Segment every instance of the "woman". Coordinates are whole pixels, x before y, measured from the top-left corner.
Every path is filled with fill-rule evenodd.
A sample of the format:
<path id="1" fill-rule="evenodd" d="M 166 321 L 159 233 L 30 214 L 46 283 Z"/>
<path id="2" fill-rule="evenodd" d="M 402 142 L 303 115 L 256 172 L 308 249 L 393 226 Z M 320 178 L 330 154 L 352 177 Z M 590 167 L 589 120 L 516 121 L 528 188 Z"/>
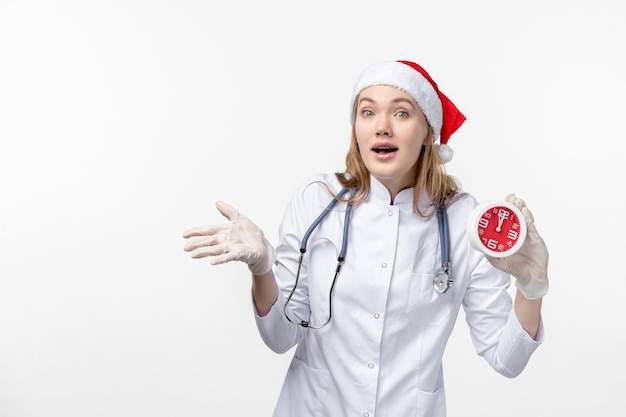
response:
<path id="1" fill-rule="evenodd" d="M 541 304 L 548 287 L 547 271 L 548 251 L 523 200 L 511 195 L 506 198 L 522 210 L 529 232 L 521 249 L 508 258 L 488 258 L 471 247 L 465 233 L 467 220 L 478 201 L 461 190 L 453 178 L 445 174 L 444 164 L 453 154 L 446 142 L 465 119 L 423 68 L 411 61 L 380 62 L 365 69 L 356 81 L 352 97 L 352 138 L 344 173 L 311 175 L 296 191 L 287 207 L 280 228 L 279 243 L 275 251 L 257 226 L 226 203 L 218 202 L 217 209 L 231 222 L 223 225 L 203 226 L 186 231 L 186 249 L 195 258 L 212 257 L 212 265 L 236 260 L 247 263 L 252 274 L 252 292 L 258 329 L 265 344 L 280 354 L 297 345 L 273 416 L 446 416 L 441 356 L 462 305 L 465 311 L 475 349 L 496 371 L 510 378 L 519 374 L 543 339 Z M 450 259 L 452 283 L 444 293 L 433 290 L 433 279 L 443 265 L 437 209 L 441 206 L 445 207 L 449 224 Z M 513 275 L 517 289 L 514 303 L 507 291 Z M 308 230 L 322 212 L 327 215 L 312 230 Z"/>

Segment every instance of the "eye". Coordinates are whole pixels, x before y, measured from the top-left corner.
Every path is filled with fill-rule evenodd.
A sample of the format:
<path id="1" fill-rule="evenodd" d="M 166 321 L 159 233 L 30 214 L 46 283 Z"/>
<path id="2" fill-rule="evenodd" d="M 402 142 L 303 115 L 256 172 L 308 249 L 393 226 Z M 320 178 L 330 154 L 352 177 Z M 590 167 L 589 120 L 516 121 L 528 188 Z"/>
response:
<path id="1" fill-rule="evenodd" d="M 363 109 L 362 114 L 365 117 L 369 117 L 373 116 L 374 113 L 370 110 L 364 110 Z"/>
<path id="2" fill-rule="evenodd" d="M 409 116 L 409 114 L 405 111 L 398 111 L 396 114 L 397 117 L 402 118 L 408 118 Z"/>

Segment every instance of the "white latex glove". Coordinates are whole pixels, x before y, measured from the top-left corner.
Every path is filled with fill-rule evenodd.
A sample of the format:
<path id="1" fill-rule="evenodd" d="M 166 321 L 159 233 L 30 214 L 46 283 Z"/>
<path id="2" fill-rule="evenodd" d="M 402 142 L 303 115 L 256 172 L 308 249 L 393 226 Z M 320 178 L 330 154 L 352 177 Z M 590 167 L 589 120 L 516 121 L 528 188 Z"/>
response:
<path id="1" fill-rule="evenodd" d="M 506 197 L 506 201 L 510 202 L 519 208 L 523 213 L 527 226 L 527 236 L 520 250 L 510 256 L 502 258 L 486 257 L 493 266 L 510 274 L 516 278 L 515 284 L 519 291 L 528 299 L 537 299 L 545 296 L 548 291 L 549 285 L 547 273 L 549 256 L 546 244 L 537 231 L 534 222 L 534 218 L 531 211 L 527 208 L 524 201 L 513 194 Z"/>
<path id="2" fill-rule="evenodd" d="M 185 251 L 192 252 L 192 258 L 213 257 L 210 264 L 217 265 L 232 261 L 240 261 L 246 263 L 253 274 L 262 275 L 271 270 L 275 259 L 275 249 L 264 236 L 263 231 L 245 216 L 241 214 L 233 207 L 226 203 L 219 201 L 215 205 L 222 215 L 228 219 L 231 223 L 195 227 L 186 231 L 182 237 L 190 239 L 184 247 Z"/>

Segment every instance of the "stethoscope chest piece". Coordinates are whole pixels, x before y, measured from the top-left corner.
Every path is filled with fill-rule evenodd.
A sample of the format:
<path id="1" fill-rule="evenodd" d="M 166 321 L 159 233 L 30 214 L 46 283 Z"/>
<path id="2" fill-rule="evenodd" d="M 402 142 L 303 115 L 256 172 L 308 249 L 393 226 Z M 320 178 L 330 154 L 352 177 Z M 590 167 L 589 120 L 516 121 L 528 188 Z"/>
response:
<path id="1" fill-rule="evenodd" d="M 451 277 L 448 263 L 446 263 L 438 272 L 433 280 L 433 286 L 435 291 L 440 294 L 444 293 L 449 289 L 453 282 Z"/>
<path id="2" fill-rule="evenodd" d="M 303 257 L 307 250 L 307 243 L 310 236 L 323 219 L 328 215 L 341 198 L 349 189 L 343 188 L 331 201 L 323 212 L 318 216 L 307 230 L 303 236 L 300 249 L 300 253 L 294 285 L 289 295 L 286 300 L 284 308 L 284 314 L 287 320 L 293 324 L 299 325 L 305 328 L 314 329 L 320 329 L 324 327 L 331 321 L 332 315 L 332 300 L 335 284 L 345 258 L 347 246 L 349 225 L 352 208 L 352 203 L 347 204 L 344 221 L 344 227 L 342 245 L 337 261 L 338 262 L 329 292 L 329 311 L 327 320 L 320 325 L 314 325 L 307 321 L 303 320 L 294 320 L 287 315 L 288 309 L 288 305 L 298 285 Z M 449 289 L 452 284 L 452 280 L 450 268 L 450 243 L 448 223 L 446 208 L 443 201 L 437 211 L 437 216 L 439 228 L 439 233 L 441 245 L 441 254 L 442 264 L 433 281 L 434 291 L 440 294 L 444 293 Z M 349 201 L 355 195 L 356 189 L 355 187 L 346 201 Z"/>

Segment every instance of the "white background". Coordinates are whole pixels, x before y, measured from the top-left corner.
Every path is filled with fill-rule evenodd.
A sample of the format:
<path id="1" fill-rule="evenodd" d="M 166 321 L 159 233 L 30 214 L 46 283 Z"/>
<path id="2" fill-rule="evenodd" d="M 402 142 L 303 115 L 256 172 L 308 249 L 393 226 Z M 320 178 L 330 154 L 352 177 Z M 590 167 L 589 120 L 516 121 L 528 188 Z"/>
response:
<path id="1" fill-rule="evenodd" d="M 239 263 L 212 267 L 207 260 L 193 260 L 183 250 L 183 231 L 195 225 L 223 222 L 213 203 L 222 198 L 253 219 L 274 243 L 281 214 L 296 184 L 311 173 L 342 170 L 349 137 L 348 102 L 354 79 L 363 67 L 378 60 L 403 59 L 419 61 L 469 119 L 449 142 L 456 152 L 447 170 L 480 200 L 498 199 L 513 191 L 526 200 L 550 249 L 551 291 L 543 302 L 547 338 L 520 377 L 509 380 L 497 374 L 473 352 L 462 314 L 444 357 L 449 416 L 529 416 L 580 415 L 623 416 L 626 411 L 626 349 L 623 203 L 625 65 L 623 58 L 626 31 L 619 1 L 535 0 L 521 2 L 483 1 L 267 1 L 211 2 L 198 0 L 0 1 L 0 417 L 169 416 L 270 416 L 292 353 L 277 356 L 263 345 L 252 320 L 247 269 Z"/>

